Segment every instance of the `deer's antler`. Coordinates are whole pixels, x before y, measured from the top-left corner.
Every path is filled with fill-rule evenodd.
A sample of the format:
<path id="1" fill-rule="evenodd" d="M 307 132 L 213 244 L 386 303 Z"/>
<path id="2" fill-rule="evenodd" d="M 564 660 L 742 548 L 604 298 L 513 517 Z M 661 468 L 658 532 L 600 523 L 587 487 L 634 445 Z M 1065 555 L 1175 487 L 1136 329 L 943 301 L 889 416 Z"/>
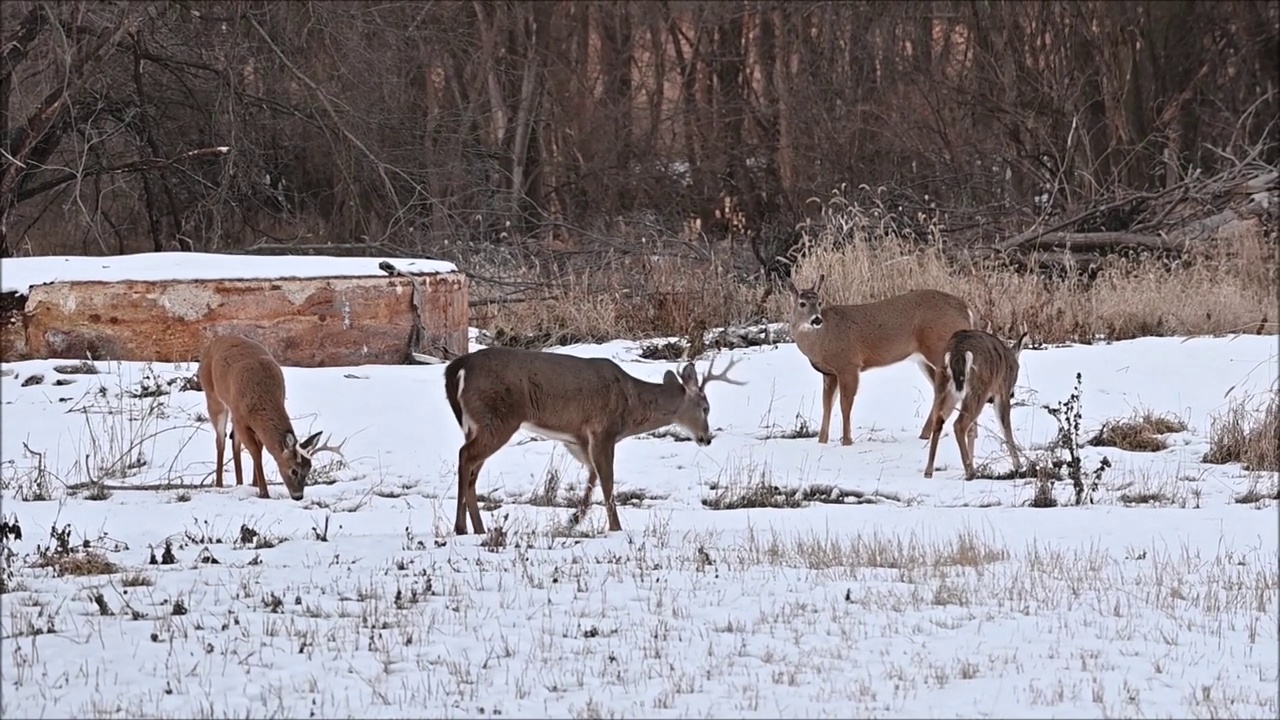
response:
<path id="1" fill-rule="evenodd" d="M 303 451 L 304 455 L 309 458 L 313 458 L 318 453 L 326 451 L 332 452 L 341 458 L 346 459 L 342 452 L 342 448 L 350 438 L 346 438 L 335 446 L 328 443 L 332 436 L 327 437 L 319 445 L 309 450 Z"/>
<path id="2" fill-rule="evenodd" d="M 715 362 L 715 358 L 713 358 L 700 384 L 699 388 L 704 389 L 709 382 L 716 381 L 721 381 L 726 383 L 741 386 L 747 383 L 744 381 L 739 381 L 731 379 L 727 375 L 730 369 L 738 363 L 738 358 L 731 358 L 729 363 L 722 372 L 717 373 L 711 372 Z"/>

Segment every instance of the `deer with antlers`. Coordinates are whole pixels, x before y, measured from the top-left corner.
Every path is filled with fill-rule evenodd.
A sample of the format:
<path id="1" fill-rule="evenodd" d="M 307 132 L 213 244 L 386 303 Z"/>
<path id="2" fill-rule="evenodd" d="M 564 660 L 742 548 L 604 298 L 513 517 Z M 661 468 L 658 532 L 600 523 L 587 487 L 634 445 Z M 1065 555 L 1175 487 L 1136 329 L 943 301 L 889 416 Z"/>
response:
<path id="1" fill-rule="evenodd" d="M 1015 469 L 1019 470 L 1021 466 L 1019 454 L 1012 432 L 1010 415 L 1013 392 L 1019 371 L 1019 356 L 1028 333 L 1024 330 L 1012 347 L 991 333 L 980 330 L 966 330 L 955 333 L 947 343 L 942 372 L 935 387 L 935 399 L 929 415 L 932 428 L 925 478 L 932 478 L 938 442 L 944 422 L 959 404 L 959 415 L 953 425 L 967 481 L 977 475 L 972 462 L 977 431 L 977 420 L 985 405 L 993 404 Z"/>
<path id="2" fill-rule="evenodd" d="M 444 373 L 446 397 L 466 439 L 459 452 L 456 534 L 467 534 L 467 515 L 474 533 L 485 533 L 474 489 L 483 464 L 521 428 L 563 443 L 573 457 L 588 469 L 589 476 L 582 502 L 570 519 L 575 524 L 582 519 L 597 482 L 601 485 L 610 532 L 622 530 L 613 498 L 615 447 L 619 440 L 674 423 L 690 432 L 699 446 L 708 446 L 713 438 L 708 426 L 709 403 L 704 389 L 713 381 L 744 385 L 726 376 L 736 360 L 717 373 L 710 368 L 700 380 L 692 363 L 685 364 L 678 375 L 668 370 L 659 384 L 632 377 L 612 360 L 509 348 L 496 347 L 477 350 L 450 361 Z"/>
<path id="3" fill-rule="evenodd" d="M 262 499 L 269 497 L 263 466 L 262 453 L 264 448 L 275 460 L 284 483 L 292 499 L 301 501 L 315 455 L 326 450 L 341 457 L 344 441 L 336 446 L 321 444 L 319 431 L 299 442 L 285 408 L 285 385 L 282 370 L 268 350 L 258 342 L 240 336 L 220 336 L 208 342 L 201 352 L 198 377 L 206 398 L 209 418 L 214 428 L 216 452 L 215 487 L 223 488 L 224 453 L 228 420 L 231 426 L 231 450 L 237 486 L 244 484 L 240 451 L 241 444 L 248 448 L 253 464 L 253 483 Z"/>
<path id="4" fill-rule="evenodd" d="M 939 374 L 947 342 L 954 332 L 973 327 L 977 316 L 960 297 L 936 290 L 916 290 L 874 302 L 855 305 L 824 305 L 821 294 L 826 274 L 820 275 L 815 287 L 802 289 L 787 281 L 792 300 L 789 324 L 792 337 L 797 346 L 823 378 L 823 412 L 818 443 L 828 443 L 832 407 L 837 390 L 840 398 L 843 427 L 842 445 L 852 445 L 851 411 L 862 371 L 892 364 L 914 356 L 933 388 Z M 928 417 L 919 438 L 929 439 L 932 418 Z"/>

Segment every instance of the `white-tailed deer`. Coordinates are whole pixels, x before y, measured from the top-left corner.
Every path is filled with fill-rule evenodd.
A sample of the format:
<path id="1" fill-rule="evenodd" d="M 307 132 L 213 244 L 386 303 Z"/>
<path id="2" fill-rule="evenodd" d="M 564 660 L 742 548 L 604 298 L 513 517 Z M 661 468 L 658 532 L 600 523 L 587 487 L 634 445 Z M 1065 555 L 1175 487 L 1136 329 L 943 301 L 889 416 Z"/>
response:
<path id="1" fill-rule="evenodd" d="M 253 464 L 253 483 L 262 499 L 269 497 L 263 466 L 262 453 L 264 447 L 275 460 L 287 490 L 294 500 L 302 500 L 314 454 L 327 450 L 341 456 L 342 443 L 336 446 L 319 443 L 321 434 L 317 433 L 299 442 L 285 408 L 285 384 L 281 368 L 266 348 L 255 341 L 240 336 L 220 336 L 208 342 L 201 353 L 198 375 L 207 403 L 209 418 L 215 433 L 216 454 L 215 487 L 223 488 L 224 453 L 228 420 L 231 424 L 231 449 L 237 487 L 242 485 L 241 443 L 248 448 Z"/>
<path id="2" fill-rule="evenodd" d="M 721 381 L 737 385 L 745 384 L 726 377 L 735 359 L 722 372 L 713 373 L 710 368 L 700 380 L 691 362 L 677 374 L 668 370 L 659 384 L 632 377 L 611 360 L 582 358 L 563 354 L 497 347 L 478 350 L 452 360 L 445 369 L 445 394 L 466 439 L 459 452 L 456 534 L 467 534 L 467 514 L 475 534 L 485 533 L 475 492 L 479 472 L 486 460 L 507 443 L 520 428 L 560 442 L 590 471 L 585 494 L 570 522 L 580 521 L 591 499 L 597 479 L 602 489 L 610 532 L 622 530 L 613 498 L 615 444 L 622 439 L 672 424 L 684 427 L 701 447 L 713 441 L 708 425 L 709 404 L 704 390 L 709 382 Z"/>
<path id="3" fill-rule="evenodd" d="M 966 476 L 969 481 L 975 477 L 973 458 L 978 418 L 986 404 L 993 404 L 1015 469 L 1021 468 L 1019 453 L 1012 434 L 1010 411 L 1014 387 L 1019 371 L 1019 356 L 1028 333 L 1023 332 L 1012 347 L 990 333 L 979 330 L 964 330 L 954 334 L 947 344 L 942 374 L 935 386 L 935 397 L 929 418 L 932 423 L 929 451 L 924 477 L 932 478 L 938 443 L 944 423 L 955 407 L 959 404 L 959 414 L 954 424 L 954 430 Z"/>
<path id="4" fill-rule="evenodd" d="M 828 443 L 833 400 L 838 389 L 843 423 L 842 445 L 852 445 L 851 409 L 858 388 L 861 371 L 893 364 L 914 356 L 933 387 L 941 370 L 945 346 L 954 332 L 973 327 L 977 319 L 965 301 L 953 295 L 935 290 L 917 290 L 867 304 L 824 306 L 820 294 L 826 276 L 821 274 L 814 288 L 800 289 L 788 280 L 792 303 L 789 325 L 792 337 L 797 346 L 823 378 L 823 411 L 818 443 Z M 919 439 L 930 437 L 930 417 L 926 420 Z"/>

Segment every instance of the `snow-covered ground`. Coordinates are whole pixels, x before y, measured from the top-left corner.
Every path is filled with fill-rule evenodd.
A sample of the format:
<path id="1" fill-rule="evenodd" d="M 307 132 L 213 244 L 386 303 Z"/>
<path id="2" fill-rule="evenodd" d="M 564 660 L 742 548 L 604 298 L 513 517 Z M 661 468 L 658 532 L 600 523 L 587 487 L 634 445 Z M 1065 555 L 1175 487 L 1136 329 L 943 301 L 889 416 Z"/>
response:
<path id="1" fill-rule="evenodd" d="M 442 365 L 287 369 L 289 408 L 300 434 L 323 430 L 346 442 L 347 462 L 318 465 L 302 503 L 289 500 L 269 459 L 272 500 L 259 500 L 250 486 L 211 489 L 213 442 L 201 392 L 180 389 L 195 366 L 98 363 L 99 374 L 63 373 L 74 360 L 7 363 L 1 385 L 4 519 L 19 518 L 24 535 L 3 607 L 0 716 L 126 717 L 692 717 L 1275 717 L 1277 713 L 1277 515 L 1273 501 L 1236 502 L 1252 485 L 1276 482 L 1229 466 L 1201 465 L 1212 417 L 1235 397 L 1268 392 L 1276 379 L 1276 337 L 1161 339 L 1024 351 L 1014 416 L 1016 438 L 1034 456 L 1059 430 L 1043 406 L 1066 400 L 1081 373 L 1083 434 L 1140 409 L 1176 415 L 1190 426 L 1154 454 L 1086 447 L 1085 470 L 1111 459 L 1091 505 L 1072 507 L 1069 483 L 1054 489 L 1059 508 L 1031 508 L 1032 480 L 964 480 L 949 422 L 934 480 L 921 478 L 928 443 L 916 439 L 931 397 L 919 370 L 910 362 L 865 373 L 854 408 L 854 446 L 786 436 L 820 420 L 820 379 L 792 344 L 741 350 L 735 373 L 747 386 L 709 385 L 714 443 L 705 449 L 669 436 L 625 439 L 617 448 L 617 491 L 639 502 L 620 509 L 625 532 L 607 534 L 599 496 L 579 531 L 566 530 L 567 508 L 532 504 L 558 481 L 560 497 L 578 496 L 587 475 L 558 444 L 521 434 L 487 463 L 480 477 L 488 527 L 505 529 L 504 543 L 452 534 L 459 432 L 443 395 Z M 124 569 L 120 574 L 65 575 L 26 564 L 65 525 Z M 788 488 L 827 485 L 846 502 L 724 511 L 703 505 L 762 483 Z M 633 375 L 655 380 L 677 364 L 642 361 L 635 343 L 616 342 L 561 351 L 616 359 Z M 976 455 L 996 474 L 1009 466 L 990 410 L 982 418 Z M 67 495 L 92 476 L 116 490 Z"/>

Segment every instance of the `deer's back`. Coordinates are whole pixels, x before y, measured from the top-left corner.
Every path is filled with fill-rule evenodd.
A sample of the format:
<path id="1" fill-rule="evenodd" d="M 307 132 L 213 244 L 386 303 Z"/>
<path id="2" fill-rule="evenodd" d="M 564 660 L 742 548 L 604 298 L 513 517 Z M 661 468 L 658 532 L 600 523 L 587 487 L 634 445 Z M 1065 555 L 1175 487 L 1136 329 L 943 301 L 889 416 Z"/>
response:
<path id="1" fill-rule="evenodd" d="M 1016 381 L 1019 368 L 1019 361 L 1012 349 L 1002 340 L 996 336 L 981 330 L 970 329 L 956 332 L 950 339 L 947 346 L 947 351 L 952 358 L 971 353 L 972 359 L 969 371 L 969 384 L 976 388 L 981 388 L 992 394 L 999 392 L 1008 393 Z"/>
<path id="2" fill-rule="evenodd" d="M 207 343 L 201 354 L 199 376 L 204 392 L 212 394 L 228 407 L 242 406 L 248 409 L 260 406 L 268 406 L 284 398 L 284 380 L 282 371 L 268 350 L 258 342 L 238 336 L 220 336 Z"/>
<path id="3" fill-rule="evenodd" d="M 948 338 L 956 331 L 969 328 L 971 320 L 967 303 L 959 297 L 938 290 L 916 290 L 870 303 L 828 306 L 823 312 L 825 344 L 831 346 L 830 351 L 837 352 L 841 349 L 861 362 L 864 367 L 877 367 L 900 361 L 917 352 L 939 355 Z"/>
<path id="4" fill-rule="evenodd" d="M 555 353 L 496 347 L 478 350 L 455 360 L 463 374 L 461 391 L 467 403 L 481 402 L 487 412 L 497 413 L 550 430 L 566 432 L 577 429 L 577 420 L 582 416 L 607 417 L 607 413 L 592 413 L 592 409 L 616 407 L 620 396 L 626 394 L 629 377 L 616 363 L 606 359 L 578 357 Z"/>

